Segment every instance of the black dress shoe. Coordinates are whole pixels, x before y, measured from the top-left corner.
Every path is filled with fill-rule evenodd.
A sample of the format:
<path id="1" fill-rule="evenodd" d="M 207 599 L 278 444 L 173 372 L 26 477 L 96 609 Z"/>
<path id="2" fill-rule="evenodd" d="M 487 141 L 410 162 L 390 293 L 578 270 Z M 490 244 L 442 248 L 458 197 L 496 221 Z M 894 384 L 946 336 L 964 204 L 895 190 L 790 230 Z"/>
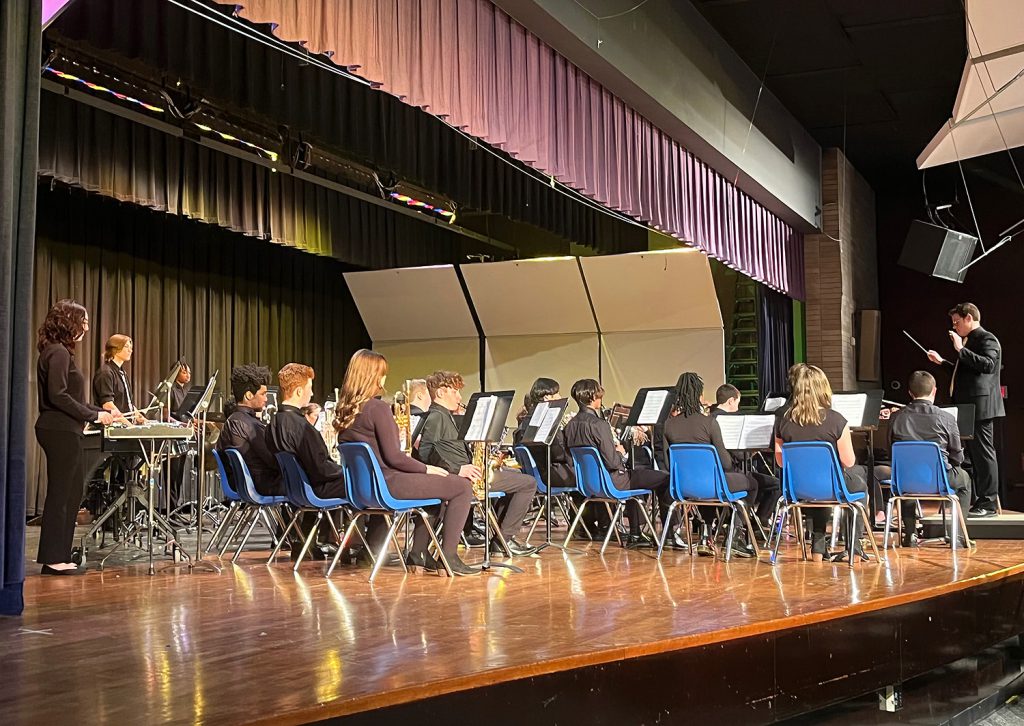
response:
<path id="1" fill-rule="evenodd" d="M 697 555 L 701 557 L 711 557 L 715 554 L 710 544 L 708 538 L 702 537 L 695 549 Z"/>
<path id="2" fill-rule="evenodd" d="M 995 516 L 997 513 L 995 509 L 979 506 L 974 506 L 968 512 L 968 517 L 973 518 L 979 518 Z"/>
<path id="3" fill-rule="evenodd" d="M 480 568 L 468 565 L 455 553 L 445 556 L 454 576 L 458 577 L 463 576 L 473 576 L 481 574 Z M 440 568 L 442 566 L 438 563 L 436 567 Z"/>
<path id="4" fill-rule="evenodd" d="M 745 541 L 734 541 L 731 554 L 736 557 L 747 559 L 756 557 L 756 551 L 752 545 Z"/>
<path id="5" fill-rule="evenodd" d="M 535 554 L 538 548 L 520 542 L 513 537 L 507 540 L 509 548 L 515 556 L 527 556 Z"/>
<path id="6" fill-rule="evenodd" d="M 689 547 L 685 540 L 678 532 L 673 532 L 667 539 L 665 545 L 668 548 L 677 550 L 688 551 Z"/>
<path id="7" fill-rule="evenodd" d="M 912 531 L 904 532 L 901 543 L 902 547 L 918 547 L 919 543 L 918 536 Z"/>
<path id="8" fill-rule="evenodd" d="M 80 567 L 64 569 L 59 569 L 43 564 L 41 570 L 41 575 L 58 576 L 79 576 L 85 574 L 86 570 Z"/>
<path id="9" fill-rule="evenodd" d="M 479 534 L 474 531 L 468 535 L 465 535 L 466 546 L 472 548 L 482 547 L 485 542 L 483 535 Z"/>
<path id="10" fill-rule="evenodd" d="M 421 571 L 435 574 L 440 566 L 430 554 L 420 553 L 421 554 L 410 553 L 406 558 L 406 566 L 411 572 L 416 573 Z"/>

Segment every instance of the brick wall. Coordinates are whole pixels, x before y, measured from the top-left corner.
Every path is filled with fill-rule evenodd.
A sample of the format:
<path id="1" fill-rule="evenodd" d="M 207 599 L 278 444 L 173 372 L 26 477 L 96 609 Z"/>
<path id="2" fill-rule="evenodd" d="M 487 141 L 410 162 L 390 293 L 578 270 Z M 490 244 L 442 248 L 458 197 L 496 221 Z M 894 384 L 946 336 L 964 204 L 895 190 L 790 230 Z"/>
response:
<path id="1" fill-rule="evenodd" d="M 825 370 L 835 390 L 850 390 L 858 387 L 856 359 L 856 313 L 861 310 L 878 308 L 876 229 L 874 191 L 837 149 L 827 149 L 822 153 L 822 233 L 805 236 L 807 361 Z"/>

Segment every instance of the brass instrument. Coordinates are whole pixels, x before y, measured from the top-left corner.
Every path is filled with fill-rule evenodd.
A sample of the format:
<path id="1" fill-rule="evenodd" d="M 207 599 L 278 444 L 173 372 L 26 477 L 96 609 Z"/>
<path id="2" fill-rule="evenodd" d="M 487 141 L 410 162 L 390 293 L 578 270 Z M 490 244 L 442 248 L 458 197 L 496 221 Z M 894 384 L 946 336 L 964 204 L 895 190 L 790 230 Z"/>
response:
<path id="1" fill-rule="evenodd" d="M 399 430 L 399 442 L 401 450 L 410 455 L 412 451 L 411 410 L 410 381 L 406 380 L 399 391 L 395 393 L 392 409 L 394 418 Z"/>
<path id="2" fill-rule="evenodd" d="M 508 452 L 502 449 L 501 442 L 490 444 L 475 441 L 472 445 L 472 465 L 484 472 L 487 485 L 492 484 L 496 472 L 504 466 Z M 485 488 L 484 479 L 472 481 L 474 497 L 483 501 L 485 494 Z M 502 435 L 502 441 L 512 429 L 509 427 L 504 427 Z M 486 453 L 487 465 L 485 473 L 485 453 Z M 485 450 L 485 446 L 489 446 L 489 450 Z"/>
<path id="3" fill-rule="evenodd" d="M 334 425 L 337 402 L 339 395 L 339 391 L 336 387 L 334 390 L 335 397 L 334 401 L 326 400 L 316 422 L 315 427 L 320 433 L 327 447 L 330 456 L 333 461 L 340 464 L 340 453 L 337 448 L 338 440 L 338 435 Z"/>

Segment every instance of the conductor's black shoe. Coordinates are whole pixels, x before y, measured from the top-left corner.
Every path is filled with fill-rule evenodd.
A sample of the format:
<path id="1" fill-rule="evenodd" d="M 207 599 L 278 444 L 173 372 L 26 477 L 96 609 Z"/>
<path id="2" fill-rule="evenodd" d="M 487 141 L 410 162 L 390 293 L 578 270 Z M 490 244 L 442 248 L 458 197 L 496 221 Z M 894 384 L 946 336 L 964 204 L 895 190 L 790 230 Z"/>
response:
<path id="1" fill-rule="evenodd" d="M 981 506 L 974 506 L 968 512 L 968 517 L 973 518 L 979 518 L 995 516 L 997 515 L 995 509 Z"/>

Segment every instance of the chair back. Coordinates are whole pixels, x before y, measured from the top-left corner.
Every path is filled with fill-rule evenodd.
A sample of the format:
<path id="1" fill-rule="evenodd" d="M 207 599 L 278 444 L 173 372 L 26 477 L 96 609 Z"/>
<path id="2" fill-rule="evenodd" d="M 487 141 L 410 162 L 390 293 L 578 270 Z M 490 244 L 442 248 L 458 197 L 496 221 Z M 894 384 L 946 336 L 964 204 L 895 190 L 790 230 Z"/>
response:
<path id="1" fill-rule="evenodd" d="M 611 491 L 615 487 L 596 447 L 590 446 L 569 448 L 574 466 L 578 490 L 585 497 L 611 498 L 613 495 Z"/>
<path id="2" fill-rule="evenodd" d="M 725 474 L 717 449 L 711 444 L 672 444 L 669 449 L 670 483 L 670 493 L 675 500 L 696 500 L 730 502 L 742 496 L 742 492 L 735 494 L 729 491 L 725 478 Z"/>
<path id="3" fill-rule="evenodd" d="M 523 473 L 533 477 L 536 483 L 539 495 L 546 495 L 547 491 L 546 485 L 542 477 L 537 464 L 529 448 L 524 445 L 518 445 L 513 448 L 514 455 Z"/>
<path id="4" fill-rule="evenodd" d="M 338 444 L 342 465 L 345 471 L 347 489 L 350 502 L 358 509 L 384 509 L 389 510 L 400 509 L 401 505 L 391 496 L 376 456 L 370 446 L 363 442 L 348 442 Z"/>
<path id="5" fill-rule="evenodd" d="M 212 453 L 217 469 L 221 485 L 222 493 L 225 499 L 229 501 L 242 501 L 238 494 L 234 489 L 230 480 L 220 451 L 213 449 Z"/>
<path id="6" fill-rule="evenodd" d="M 249 504 L 257 505 L 266 504 L 269 498 L 257 492 L 249 470 L 239 450 L 234 448 L 229 448 L 224 451 L 238 494 L 242 500 Z"/>
<path id="7" fill-rule="evenodd" d="M 891 482 L 894 493 L 900 496 L 926 495 L 937 496 L 948 496 L 954 493 L 949 485 L 945 461 L 938 443 L 926 441 L 906 441 L 892 443 L 892 471 Z"/>
<path id="8" fill-rule="evenodd" d="M 341 498 L 324 499 L 318 496 L 313 489 L 307 474 L 293 453 L 289 452 L 277 452 L 275 456 L 284 482 L 287 500 L 293 505 L 305 509 L 314 509 L 331 508 L 347 504 L 348 500 Z"/>
<path id="9" fill-rule="evenodd" d="M 830 502 L 851 503 L 864 497 L 862 493 L 857 495 L 848 491 L 836 451 L 830 443 L 819 441 L 795 442 L 783 444 L 782 450 L 783 466 L 783 492 L 789 502 Z"/>

